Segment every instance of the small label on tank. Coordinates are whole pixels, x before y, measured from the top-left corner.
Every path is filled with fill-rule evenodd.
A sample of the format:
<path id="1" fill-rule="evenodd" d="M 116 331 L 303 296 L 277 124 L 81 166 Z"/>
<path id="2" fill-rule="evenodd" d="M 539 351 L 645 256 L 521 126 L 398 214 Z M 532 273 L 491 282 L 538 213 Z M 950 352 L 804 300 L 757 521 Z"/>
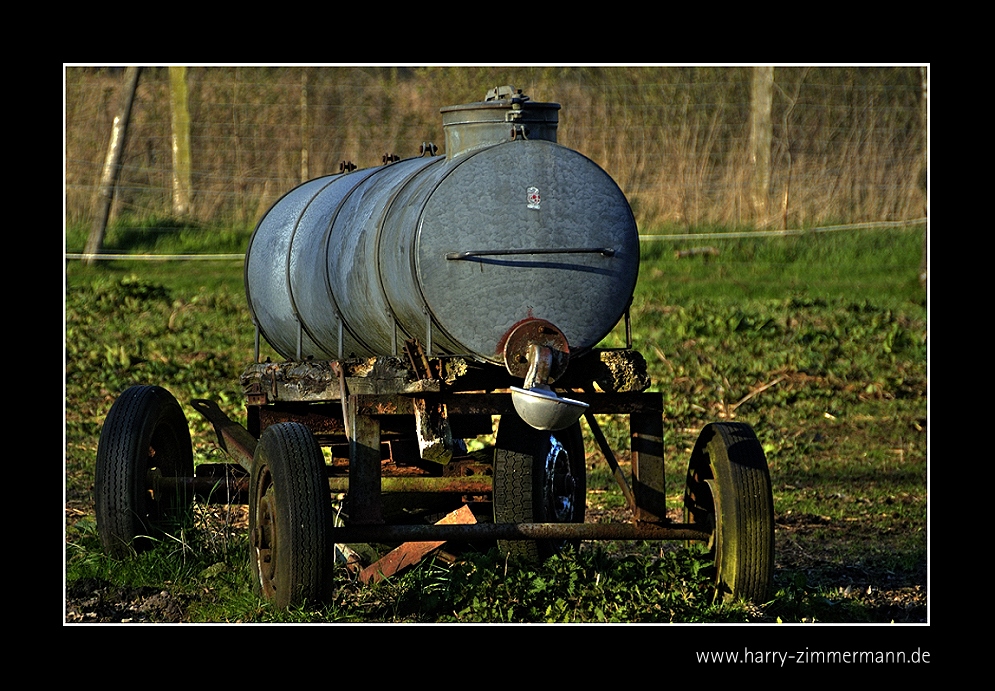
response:
<path id="1" fill-rule="evenodd" d="M 531 209 L 539 209 L 541 200 L 539 191 L 537 187 L 531 186 L 527 190 L 527 207 Z"/>

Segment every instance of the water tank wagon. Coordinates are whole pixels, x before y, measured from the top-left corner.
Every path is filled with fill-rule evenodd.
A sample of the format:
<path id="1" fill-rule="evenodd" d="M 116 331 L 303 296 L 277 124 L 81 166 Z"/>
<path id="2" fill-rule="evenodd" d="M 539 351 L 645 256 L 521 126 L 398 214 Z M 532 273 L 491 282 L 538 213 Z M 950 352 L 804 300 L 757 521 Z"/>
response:
<path id="1" fill-rule="evenodd" d="M 289 359 L 333 359 L 398 354 L 407 339 L 417 339 L 430 356 L 460 355 L 507 367 L 513 375 L 526 377 L 530 346 L 538 342 L 555 353 L 545 382 L 559 377 L 570 359 L 591 349 L 613 329 L 627 309 L 637 280 L 639 243 L 634 218 L 625 196 L 610 176 L 589 158 L 556 142 L 559 104 L 534 102 L 509 86 L 491 90 L 485 101 L 442 108 L 446 155 L 425 154 L 373 168 L 348 171 L 311 180 L 288 192 L 264 215 L 253 235 L 246 255 L 245 282 L 250 311 L 261 334 L 280 355 Z"/>

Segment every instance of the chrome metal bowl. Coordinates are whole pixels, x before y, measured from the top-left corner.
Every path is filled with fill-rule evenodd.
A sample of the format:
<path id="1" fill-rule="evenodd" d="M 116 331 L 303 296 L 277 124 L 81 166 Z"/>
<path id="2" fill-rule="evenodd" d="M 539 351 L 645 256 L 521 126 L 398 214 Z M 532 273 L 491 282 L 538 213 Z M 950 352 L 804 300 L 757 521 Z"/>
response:
<path id="1" fill-rule="evenodd" d="M 536 386 L 530 389 L 511 387 L 513 404 L 519 416 L 529 425 L 540 430 L 556 431 L 567 428 L 577 422 L 589 405 L 581 401 L 561 397 L 547 387 Z"/>

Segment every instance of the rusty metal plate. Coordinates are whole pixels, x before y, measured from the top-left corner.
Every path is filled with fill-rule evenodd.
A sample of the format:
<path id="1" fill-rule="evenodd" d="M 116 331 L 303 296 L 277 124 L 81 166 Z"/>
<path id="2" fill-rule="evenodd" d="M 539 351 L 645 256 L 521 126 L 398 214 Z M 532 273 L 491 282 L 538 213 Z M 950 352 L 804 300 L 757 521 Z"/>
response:
<path id="1" fill-rule="evenodd" d="M 555 381 L 564 373 L 569 363 L 569 345 L 562 331 L 553 324 L 545 320 L 533 318 L 518 323 L 509 331 L 504 340 L 504 360 L 507 370 L 514 376 L 524 378 L 528 372 L 529 364 L 527 355 L 529 346 L 533 343 L 549 349 L 553 355 L 549 373 L 549 381 Z"/>

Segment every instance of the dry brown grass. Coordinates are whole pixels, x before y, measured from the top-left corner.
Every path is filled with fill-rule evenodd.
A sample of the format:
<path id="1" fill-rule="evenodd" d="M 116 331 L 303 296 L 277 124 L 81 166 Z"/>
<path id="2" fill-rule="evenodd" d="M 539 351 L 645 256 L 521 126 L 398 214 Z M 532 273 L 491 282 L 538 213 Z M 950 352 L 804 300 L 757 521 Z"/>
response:
<path id="1" fill-rule="evenodd" d="M 267 68 L 201 67 L 188 69 L 192 126 L 195 206 L 192 219 L 202 223 L 252 224 L 272 201 L 301 181 L 303 152 L 307 151 L 307 178 L 338 172 L 341 160 L 363 167 L 379 165 L 385 152 L 414 157 L 423 141 L 443 145 L 440 107 L 482 99 L 489 87 L 511 82 L 536 100 L 562 103 L 559 141 L 595 160 L 616 179 L 631 201 L 643 232 L 669 224 L 774 227 L 796 227 L 823 223 L 915 219 L 924 215 L 925 118 L 921 68 L 775 68 L 772 122 L 771 176 L 767 214 L 757 217 L 749 200 L 750 167 L 748 163 L 750 67 L 487 68 Z M 86 223 L 91 219 L 95 191 L 123 81 L 123 72 L 76 67 L 66 69 L 66 221 Z M 169 215 L 171 159 L 167 69 L 143 69 L 131 121 L 116 209 L 143 218 Z"/>

